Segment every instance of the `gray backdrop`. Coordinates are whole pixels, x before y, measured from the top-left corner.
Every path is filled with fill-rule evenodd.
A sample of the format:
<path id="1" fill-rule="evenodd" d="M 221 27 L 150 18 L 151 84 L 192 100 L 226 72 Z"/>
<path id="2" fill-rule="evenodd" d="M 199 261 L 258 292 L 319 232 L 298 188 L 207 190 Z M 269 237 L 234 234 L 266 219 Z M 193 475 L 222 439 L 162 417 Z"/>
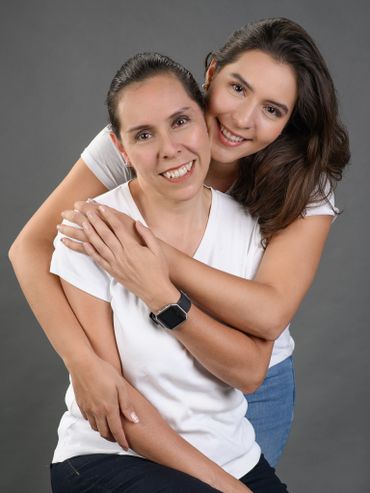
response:
<path id="1" fill-rule="evenodd" d="M 189 67 L 201 82 L 204 55 L 222 43 L 231 31 L 248 21 L 268 16 L 286 16 L 300 22 L 314 37 L 327 60 L 336 83 L 343 117 L 351 134 L 352 162 L 337 193 L 337 202 L 345 212 L 334 224 L 315 283 L 294 321 L 297 400 L 294 427 L 278 472 L 288 482 L 291 492 L 369 492 L 369 393 L 368 389 L 369 363 L 369 284 L 367 184 L 369 180 L 369 139 L 368 135 L 369 103 L 369 9 L 366 2 L 310 1 L 216 1 L 206 0 L 138 1 L 3 1 L 0 7 L 2 192 L 1 251 L 1 408 L 0 431 L 1 457 L 0 491 L 5 492 L 49 492 L 48 466 L 56 440 L 56 428 L 64 406 L 63 399 L 68 377 L 63 364 L 51 348 L 23 298 L 6 256 L 7 250 L 21 227 L 77 159 L 81 150 L 105 123 L 104 97 L 111 78 L 124 59 L 138 51 L 155 50 L 168 54 Z"/>

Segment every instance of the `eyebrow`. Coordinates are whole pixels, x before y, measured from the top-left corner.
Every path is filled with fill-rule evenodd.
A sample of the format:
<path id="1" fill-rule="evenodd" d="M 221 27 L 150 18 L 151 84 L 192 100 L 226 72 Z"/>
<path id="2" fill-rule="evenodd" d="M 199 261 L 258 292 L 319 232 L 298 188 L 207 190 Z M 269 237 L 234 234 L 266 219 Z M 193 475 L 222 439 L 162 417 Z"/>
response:
<path id="1" fill-rule="evenodd" d="M 152 125 L 148 124 L 140 124 L 140 125 L 133 127 L 127 130 L 127 133 L 131 133 L 139 131 L 139 130 L 148 129 L 152 128 Z M 180 109 L 175 112 L 168 117 L 167 120 L 171 120 L 177 116 L 181 115 L 184 111 L 187 111 L 191 109 L 191 108 L 187 106 Z"/>
<path id="2" fill-rule="evenodd" d="M 241 84 L 246 86 L 251 92 L 255 92 L 253 86 L 243 78 L 240 74 L 236 73 L 232 73 L 231 76 L 232 76 L 238 80 Z M 286 115 L 289 111 L 288 107 L 284 104 L 273 100 L 267 100 L 267 102 L 275 105 L 281 109 Z"/>

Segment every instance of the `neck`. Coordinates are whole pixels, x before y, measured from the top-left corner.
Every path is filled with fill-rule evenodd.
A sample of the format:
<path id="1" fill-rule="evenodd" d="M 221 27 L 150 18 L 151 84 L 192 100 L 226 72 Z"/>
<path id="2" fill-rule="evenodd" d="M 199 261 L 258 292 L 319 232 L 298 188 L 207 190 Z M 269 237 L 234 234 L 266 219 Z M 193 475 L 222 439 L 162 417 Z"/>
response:
<path id="1" fill-rule="evenodd" d="M 225 192 L 230 189 L 230 188 L 236 180 L 238 176 L 239 167 L 240 165 L 238 161 L 226 164 L 212 159 L 206 179 L 206 184 L 220 191 Z"/>
<path id="2" fill-rule="evenodd" d="M 143 217 L 155 236 L 187 254 L 192 256 L 196 250 L 203 236 L 207 224 L 211 202 L 211 191 L 203 186 L 199 190 L 192 198 L 184 200 L 175 200 L 164 197 L 153 190 L 146 190 L 141 187 L 137 179 L 129 183 L 131 193 Z"/>

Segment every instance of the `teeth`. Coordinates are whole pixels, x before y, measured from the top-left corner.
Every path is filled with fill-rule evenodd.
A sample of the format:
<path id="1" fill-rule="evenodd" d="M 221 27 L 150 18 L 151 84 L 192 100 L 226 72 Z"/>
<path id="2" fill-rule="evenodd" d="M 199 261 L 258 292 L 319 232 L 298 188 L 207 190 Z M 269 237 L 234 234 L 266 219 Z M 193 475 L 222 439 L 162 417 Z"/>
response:
<path id="1" fill-rule="evenodd" d="M 181 167 L 175 170 L 164 172 L 163 175 L 164 176 L 167 178 L 171 179 L 178 178 L 183 176 L 188 172 L 189 172 L 192 167 L 193 163 L 193 161 L 192 161 Z"/>
<path id="2" fill-rule="evenodd" d="M 236 136 L 227 130 L 224 126 L 220 125 L 221 132 L 225 138 L 235 143 L 237 142 L 241 142 L 246 139 L 244 139 L 241 137 Z"/>

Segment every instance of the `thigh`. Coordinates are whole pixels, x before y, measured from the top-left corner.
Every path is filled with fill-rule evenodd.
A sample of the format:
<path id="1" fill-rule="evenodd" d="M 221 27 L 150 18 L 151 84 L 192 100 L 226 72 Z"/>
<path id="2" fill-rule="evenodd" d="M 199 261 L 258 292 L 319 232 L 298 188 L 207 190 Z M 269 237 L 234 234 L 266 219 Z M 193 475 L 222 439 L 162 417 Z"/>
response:
<path id="1" fill-rule="evenodd" d="M 287 486 L 283 483 L 280 480 L 277 476 L 274 469 L 273 469 L 262 455 L 257 465 L 246 475 L 239 480 L 246 485 L 255 493 L 288 493 Z"/>
<path id="2" fill-rule="evenodd" d="M 270 368 L 266 377 L 263 383 L 256 392 L 246 395 L 248 403 L 248 408 L 246 416 L 253 426 L 256 433 L 256 441 L 260 446 L 265 457 L 271 466 L 276 467 L 279 458 L 284 448 L 292 425 L 295 393 L 294 372 L 292 358 L 290 357 L 282 362 Z"/>
<path id="3" fill-rule="evenodd" d="M 215 489 L 193 477 L 179 471 L 160 465 L 148 460 L 131 456 L 107 454 L 95 454 L 71 458 L 61 463 L 51 464 L 51 480 L 53 493 L 174 493 L 187 493 L 191 492 L 202 493 L 218 493 Z"/>

